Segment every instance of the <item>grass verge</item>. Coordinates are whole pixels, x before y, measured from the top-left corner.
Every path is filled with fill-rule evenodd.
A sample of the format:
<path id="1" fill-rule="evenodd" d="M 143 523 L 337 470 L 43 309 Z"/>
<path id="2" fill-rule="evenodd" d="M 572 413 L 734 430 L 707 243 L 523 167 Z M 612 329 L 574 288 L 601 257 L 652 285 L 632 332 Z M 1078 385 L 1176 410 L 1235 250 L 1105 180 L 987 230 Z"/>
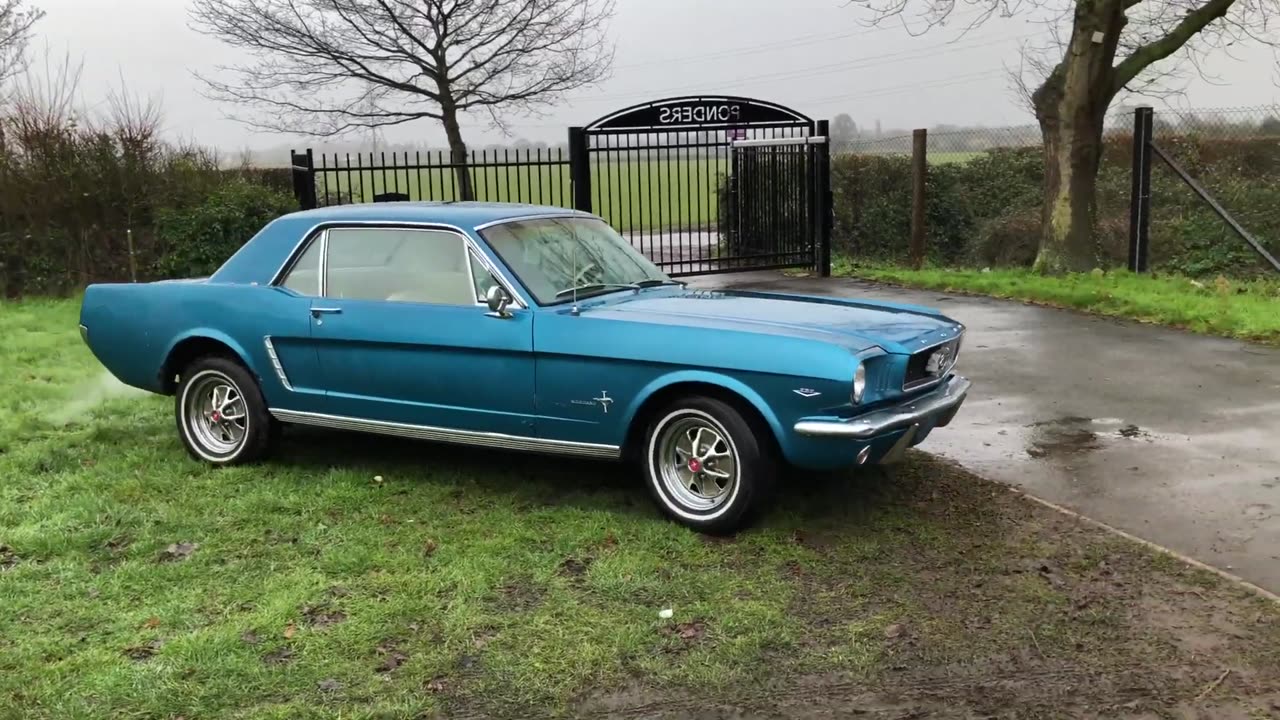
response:
<path id="1" fill-rule="evenodd" d="M 982 270 L 929 268 L 914 270 L 888 265 L 866 264 L 840 260 L 834 263 L 833 274 L 859 277 L 881 282 L 945 291 L 973 293 L 1020 300 L 1189 329 L 1196 332 L 1280 345 L 1280 281 L 1268 280 L 1241 281 L 1222 278 L 1200 282 L 1176 275 L 1139 275 L 1123 271 L 1044 276 L 1025 270 L 1002 269 Z"/>
<path id="2" fill-rule="evenodd" d="M 289 431 L 273 462 L 216 471 L 188 459 L 175 438 L 169 399 L 130 393 L 104 377 L 76 337 L 74 301 L 0 304 L 0 500 L 0 718 L 171 717 L 357 717 L 601 715 L 700 716 L 712 707 L 747 716 L 1139 714 L 1178 708 L 1262 716 L 1280 699 L 1280 612 L 1220 580 L 1069 520 L 920 453 L 893 471 L 790 478 L 762 525 L 729 539 L 706 539 L 660 519 L 631 475 L 618 467 L 319 432 Z"/>

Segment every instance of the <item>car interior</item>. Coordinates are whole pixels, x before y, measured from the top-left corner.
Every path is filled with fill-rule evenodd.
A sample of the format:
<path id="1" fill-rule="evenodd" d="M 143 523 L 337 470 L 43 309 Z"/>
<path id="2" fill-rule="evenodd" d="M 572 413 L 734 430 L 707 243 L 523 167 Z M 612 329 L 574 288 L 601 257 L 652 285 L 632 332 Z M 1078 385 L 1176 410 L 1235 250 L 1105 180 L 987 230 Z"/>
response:
<path id="1" fill-rule="evenodd" d="M 327 285 L 323 296 L 334 298 L 457 305 L 473 305 L 481 301 L 485 291 L 495 282 L 479 262 L 468 262 L 469 251 L 462 239 L 452 233 L 428 230 L 381 228 L 340 228 L 328 232 Z M 300 293 L 314 296 L 319 294 L 319 243 L 313 243 L 299 259 L 282 285 Z"/>

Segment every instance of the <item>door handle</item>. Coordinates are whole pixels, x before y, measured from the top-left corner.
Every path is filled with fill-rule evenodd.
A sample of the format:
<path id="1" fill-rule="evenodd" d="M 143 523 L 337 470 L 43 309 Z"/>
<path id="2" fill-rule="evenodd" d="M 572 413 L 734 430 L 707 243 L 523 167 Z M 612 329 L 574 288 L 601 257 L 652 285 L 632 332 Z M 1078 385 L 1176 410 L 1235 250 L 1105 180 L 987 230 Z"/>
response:
<path id="1" fill-rule="evenodd" d="M 339 314 L 342 312 L 342 308 L 325 307 L 312 307 L 310 310 L 312 316 L 317 318 L 324 314 Z"/>

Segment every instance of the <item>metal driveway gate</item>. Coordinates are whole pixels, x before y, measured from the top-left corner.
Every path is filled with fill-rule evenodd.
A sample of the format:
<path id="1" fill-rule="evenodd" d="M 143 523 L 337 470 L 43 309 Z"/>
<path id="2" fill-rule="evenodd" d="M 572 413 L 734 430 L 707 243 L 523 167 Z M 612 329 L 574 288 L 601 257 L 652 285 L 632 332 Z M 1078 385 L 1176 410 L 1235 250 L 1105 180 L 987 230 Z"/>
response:
<path id="1" fill-rule="evenodd" d="M 805 267 L 829 275 L 831 218 L 830 163 L 826 121 L 816 121 L 780 105 L 746 98 L 697 96 L 665 99 L 620 110 L 569 132 L 570 165 L 575 208 L 600 214 L 661 268 L 674 276 L 772 268 Z"/>

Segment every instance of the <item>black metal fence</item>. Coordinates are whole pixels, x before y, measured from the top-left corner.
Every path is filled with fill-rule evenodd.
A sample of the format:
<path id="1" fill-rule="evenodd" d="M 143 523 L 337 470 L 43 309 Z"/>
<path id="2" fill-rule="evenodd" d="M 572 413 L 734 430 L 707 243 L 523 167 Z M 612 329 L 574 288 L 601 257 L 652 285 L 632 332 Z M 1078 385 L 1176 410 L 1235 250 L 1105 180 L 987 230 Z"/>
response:
<path id="1" fill-rule="evenodd" d="M 573 207 L 573 198 L 568 155 L 561 147 L 470 151 L 466 163 L 454 162 L 445 151 L 416 151 L 316 154 L 310 150 L 292 153 L 294 192 L 302 209 L 344 204 L 409 200 L 436 201 L 468 200 L 525 203 Z M 464 175 L 470 179 L 472 197 L 466 197 L 462 180 Z"/>
<path id="2" fill-rule="evenodd" d="M 826 121 L 816 121 L 784 106 L 749 98 L 724 96 L 689 96 L 662 99 L 625 108 L 602 117 L 587 126 L 568 128 L 568 147 L 471 151 L 464 159 L 444 151 L 340 154 L 290 153 L 295 198 L 303 209 L 366 202 L 476 200 L 558 206 L 592 212 L 604 218 L 661 268 L 678 275 L 783 267 L 809 267 L 821 273 L 829 273 L 830 233 L 829 150 Z M 738 188 L 750 196 L 749 202 L 735 200 Z"/>

